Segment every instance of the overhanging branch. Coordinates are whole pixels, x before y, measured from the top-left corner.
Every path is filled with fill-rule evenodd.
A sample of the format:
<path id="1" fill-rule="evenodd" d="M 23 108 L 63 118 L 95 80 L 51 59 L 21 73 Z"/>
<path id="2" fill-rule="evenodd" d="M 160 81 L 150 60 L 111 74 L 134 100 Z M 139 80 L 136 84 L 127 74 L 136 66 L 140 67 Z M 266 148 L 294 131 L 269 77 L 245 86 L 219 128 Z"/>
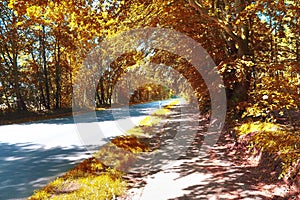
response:
<path id="1" fill-rule="evenodd" d="M 198 11 L 201 15 L 210 20 L 214 22 L 228 34 L 234 41 L 239 42 L 242 40 L 242 39 L 235 34 L 232 30 L 232 26 L 231 28 L 229 25 L 227 25 L 219 19 L 208 14 L 209 13 L 208 9 L 202 8 L 204 7 L 200 4 L 202 3 L 201 0 L 199 2 L 196 0 L 189 0 L 189 4 Z"/>

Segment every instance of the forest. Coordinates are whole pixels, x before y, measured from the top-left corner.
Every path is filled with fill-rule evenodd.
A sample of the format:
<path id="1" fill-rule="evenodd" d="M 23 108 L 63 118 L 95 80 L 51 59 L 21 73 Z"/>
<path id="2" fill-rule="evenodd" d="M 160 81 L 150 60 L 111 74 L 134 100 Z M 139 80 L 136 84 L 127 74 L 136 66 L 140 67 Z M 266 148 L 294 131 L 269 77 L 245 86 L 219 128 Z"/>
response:
<path id="1" fill-rule="evenodd" d="M 227 100 L 227 116 L 226 121 L 228 130 L 237 141 L 243 135 L 251 135 L 247 144 L 249 148 L 262 150 L 273 155 L 281 161 L 282 171 L 280 178 L 286 178 L 291 182 L 295 181 L 300 170 L 300 127 L 299 123 L 300 89 L 300 2 L 296 0 L 98 0 L 39 0 L 2 0 L 0 5 L 0 111 L 3 116 L 10 113 L 38 112 L 71 108 L 80 102 L 72 102 L 74 85 L 86 57 L 103 41 L 125 31 L 150 27 L 171 29 L 179 32 L 198 42 L 208 53 L 216 64 L 216 69 L 223 79 Z M 205 112 L 210 112 L 210 95 L 203 79 L 186 59 L 161 49 L 149 49 L 145 47 L 121 55 L 108 66 L 98 66 L 98 77 L 94 99 L 96 108 L 118 103 L 114 88 L 124 74 L 133 71 L 137 76 L 130 83 L 123 81 L 121 86 L 135 85 L 134 80 L 142 79 L 147 83 L 147 76 L 155 74 L 151 78 L 157 79 L 157 85 L 146 84 L 135 91 L 130 98 L 131 103 L 136 103 L 169 98 L 173 95 L 188 96 L 180 91 L 173 91 L 170 86 L 161 85 L 159 78 L 169 79 L 169 84 L 188 81 L 194 90 L 183 90 L 192 93 L 197 97 L 199 108 Z M 186 80 L 182 80 L 169 69 L 162 72 L 153 72 L 149 63 L 164 64 L 179 72 Z"/>

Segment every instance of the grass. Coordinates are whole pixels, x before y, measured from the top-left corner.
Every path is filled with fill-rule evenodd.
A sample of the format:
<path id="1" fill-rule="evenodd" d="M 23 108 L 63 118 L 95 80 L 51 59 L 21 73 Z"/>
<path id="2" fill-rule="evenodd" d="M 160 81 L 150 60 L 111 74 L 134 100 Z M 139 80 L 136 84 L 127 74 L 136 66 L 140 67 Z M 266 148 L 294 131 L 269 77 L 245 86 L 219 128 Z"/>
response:
<path id="1" fill-rule="evenodd" d="M 49 199 L 58 200 L 65 199 L 63 200 L 86 199 L 98 199 L 103 200 L 108 199 L 112 199 L 123 194 L 126 188 L 126 182 L 122 178 L 122 172 L 109 168 L 104 165 L 95 158 L 90 158 L 81 163 L 61 177 L 57 178 L 39 191 L 35 191 L 34 195 L 29 198 L 31 200 L 38 200 Z"/>
<path id="2" fill-rule="evenodd" d="M 103 161 L 106 165 L 111 166 L 117 169 L 126 171 L 130 167 L 132 163 L 134 163 L 140 153 L 145 152 L 149 152 L 153 151 L 149 143 L 153 135 L 151 135 L 151 130 L 155 126 L 162 122 L 165 116 L 171 112 L 170 110 L 173 106 L 178 104 L 179 102 L 178 100 L 174 100 L 168 105 L 162 108 L 155 111 L 149 116 L 145 117 L 138 125 L 127 131 L 127 135 L 117 137 L 112 139 L 111 142 L 104 145 L 101 148 L 94 156 Z"/>
<path id="3" fill-rule="evenodd" d="M 279 178 L 283 178 L 285 175 L 289 176 L 289 172 L 293 170 L 296 166 L 297 161 L 300 156 L 300 131 L 295 131 L 290 127 L 273 123 L 267 122 L 262 122 L 258 121 L 256 122 L 249 122 L 242 125 L 236 128 L 239 135 L 250 135 L 248 143 L 248 148 L 256 148 L 266 152 L 272 155 L 276 155 L 276 158 L 280 160 L 282 165 L 282 172 Z"/>
<path id="4" fill-rule="evenodd" d="M 242 135 L 255 132 L 270 131 L 270 132 L 280 130 L 281 128 L 280 126 L 274 123 L 268 122 L 264 122 L 256 121 L 258 122 L 253 122 L 245 123 L 235 129 L 238 131 L 239 135 Z"/>
<path id="5" fill-rule="evenodd" d="M 128 135 L 140 137 L 142 136 L 147 137 L 149 137 L 148 133 L 149 133 L 148 129 L 150 129 L 154 126 L 157 125 L 163 120 L 164 116 L 168 115 L 171 111 L 169 110 L 174 106 L 178 104 L 179 104 L 179 100 L 174 100 L 167 105 L 162 108 L 155 111 L 150 115 L 145 117 L 144 119 L 140 121 L 138 126 L 136 126 L 129 130 L 127 132 Z"/>
<path id="6" fill-rule="evenodd" d="M 147 135 L 151 137 L 148 130 L 159 124 L 170 111 L 173 106 L 178 104 L 179 100 L 175 100 L 168 105 L 157 110 L 150 115 L 146 117 L 140 122 L 138 126 L 134 127 L 127 132 L 128 135 L 120 136 L 114 138 L 108 143 L 101 147 L 101 149 L 91 158 L 85 160 L 67 173 L 51 182 L 43 188 L 35 192 L 32 196 L 27 199 L 32 200 L 41 200 L 45 199 L 62 200 L 85 199 L 97 199 L 102 200 L 113 199 L 118 196 L 125 194 L 127 182 L 122 178 L 124 174 L 121 170 L 126 170 L 136 159 L 138 154 L 142 152 L 148 152 L 152 151 L 148 144 L 143 136 Z"/>

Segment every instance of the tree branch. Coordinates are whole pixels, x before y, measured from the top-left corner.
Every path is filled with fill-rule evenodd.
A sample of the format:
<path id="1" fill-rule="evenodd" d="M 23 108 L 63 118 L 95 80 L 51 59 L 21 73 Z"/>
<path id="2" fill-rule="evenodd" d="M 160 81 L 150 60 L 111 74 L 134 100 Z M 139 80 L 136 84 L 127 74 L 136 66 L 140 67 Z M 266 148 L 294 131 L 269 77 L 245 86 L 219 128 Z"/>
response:
<path id="1" fill-rule="evenodd" d="M 232 26 L 231 28 L 229 25 L 227 25 L 219 19 L 208 14 L 209 13 L 207 9 L 203 8 L 201 4 L 202 2 L 203 1 L 198 2 L 197 0 L 189 0 L 189 4 L 198 11 L 201 15 L 210 20 L 214 22 L 228 34 L 234 41 L 239 42 L 241 41 L 241 38 L 236 35 L 232 30 Z"/>

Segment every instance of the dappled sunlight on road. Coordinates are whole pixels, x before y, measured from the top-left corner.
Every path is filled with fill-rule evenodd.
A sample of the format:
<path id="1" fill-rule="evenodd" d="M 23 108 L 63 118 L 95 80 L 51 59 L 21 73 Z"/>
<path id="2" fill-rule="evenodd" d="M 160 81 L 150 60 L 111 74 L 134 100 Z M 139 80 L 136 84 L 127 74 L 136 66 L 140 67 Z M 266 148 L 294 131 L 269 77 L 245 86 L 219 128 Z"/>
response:
<path id="1" fill-rule="evenodd" d="M 271 198 L 273 195 L 284 196 L 284 188 L 274 188 L 276 174 L 270 175 L 273 169 L 267 169 L 259 167 L 259 160 L 255 163 L 248 163 L 242 160 L 236 151 L 229 151 L 227 137 L 222 136 L 217 144 L 216 144 L 205 154 L 201 154 L 201 147 L 206 133 L 208 120 L 191 115 L 187 115 L 179 119 L 180 113 L 175 113 L 169 117 L 168 124 L 162 129 L 154 131 L 157 135 L 157 142 L 161 148 L 147 156 L 141 156 L 140 160 L 127 176 L 131 184 L 131 188 L 126 199 L 144 200 L 153 199 L 159 200 L 212 199 L 225 199 L 223 200 L 236 199 L 261 200 Z M 187 146 L 172 146 L 172 140 L 176 134 L 176 129 L 180 124 L 179 122 L 183 120 L 192 120 L 198 120 L 199 124 L 197 133 L 194 135 L 182 135 L 187 142 Z M 270 186 L 268 193 L 262 186 L 266 187 Z M 180 127 L 184 129 L 190 129 L 194 127 Z M 183 154 L 181 149 L 185 149 Z"/>
<path id="2" fill-rule="evenodd" d="M 68 170 L 81 160 L 89 156 L 84 149 L 79 147 L 65 148 L 58 147 L 45 149 L 46 148 L 38 148 L 29 144 L 12 144 L 0 143 L 1 149 L 0 164 L 0 175 L 1 179 L 0 186 L 0 199 L 15 199 L 26 198 L 33 193 L 34 190 L 43 186 L 47 183 L 55 178 L 59 175 Z"/>

